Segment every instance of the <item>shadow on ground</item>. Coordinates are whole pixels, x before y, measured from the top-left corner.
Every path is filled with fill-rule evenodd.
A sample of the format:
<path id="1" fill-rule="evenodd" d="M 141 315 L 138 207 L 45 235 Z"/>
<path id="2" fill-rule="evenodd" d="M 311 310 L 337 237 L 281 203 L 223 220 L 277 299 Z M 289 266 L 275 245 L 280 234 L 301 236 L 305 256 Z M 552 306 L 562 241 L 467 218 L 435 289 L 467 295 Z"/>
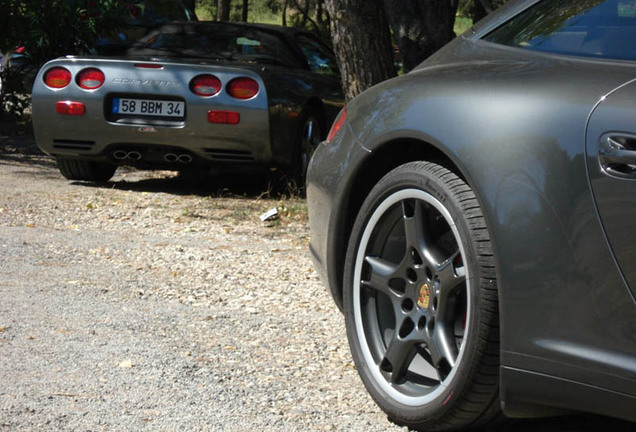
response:
<path id="1" fill-rule="evenodd" d="M 10 136 L 0 136 L 0 163 L 6 163 L 13 162 L 17 163 L 47 167 L 55 167 L 55 161 L 39 150 L 32 135 L 12 135 Z"/>
<path id="2" fill-rule="evenodd" d="M 73 185 L 92 188 L 113 188 L 123 190 L 143 192 L 162 192 L 178 195 L 192 195 L 239 198 L 251 198 L 293 196 L 298 196 L 302 195 L 302 189 L 296 181 L 275 172 L 260 174 L 227 174 L 221 175 L 205 172 L 177 174 L 169 171 L 155 172 L 151 175 L 126 167 L 120 168 L 112 181 L 99 183 L 81 182 L 74 182 Z M 56 168 L 55 160 L 39 150 L 32 135 L 0 136 L 0 164 L 7 163 L 46 168 Z"/>
<path id="3" fill-rule="evenodd" d="M 264 175 L 250 174 L 226 174 L 222 175 L 207 173 L 199 173 L 195 176 L 168 172 L 163 177 L 159 171 L 156 177 L 129 180 L 127 179 L 111 181 L 104 183 L 89 183 L 79 182 L 73 183 L 79 186 L 113 188 L 123 190 L 141 192 L 162 192 L 177 195 L 190 195 L 238 198 L 267 198 L 285 196 L 299 196 L 301 192 L 297 185 L 293 182 L 289 182 L 275 174 Z"/>

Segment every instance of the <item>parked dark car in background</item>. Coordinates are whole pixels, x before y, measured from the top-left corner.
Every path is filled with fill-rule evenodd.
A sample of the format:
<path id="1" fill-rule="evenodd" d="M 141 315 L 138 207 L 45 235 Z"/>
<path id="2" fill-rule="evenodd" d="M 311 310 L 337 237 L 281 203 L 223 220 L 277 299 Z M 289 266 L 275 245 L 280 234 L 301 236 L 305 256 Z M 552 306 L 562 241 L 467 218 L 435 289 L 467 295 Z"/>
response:
<path id="1" fill-rule="evenodd" d="M 293 28 L 265 25 L 215 22 L 178 22 L 165 25 L 140 40 L 122 58 L 68 57 L 49 62 L 40 70 L 33 89 L 33 122 L 35 137 L 40 148 L 56 158 L 60 170 L 66 178 L 75 180 L 104 181 L 110 179 L 118 165 L 130 165 L 145 169 L 248 171 L 282 168 L 299 177 L 304 175 L 310 156 L 343 103 L 339 74 L 331 51 L 309 32 Z"/>
<path id="2" fill-rule="evenodd" d="M 30 59 L 24 46 L 20 46 L 4 54 L 0 52 L 0 96 L 5 91 L 4 82 L 10 69 L 12 73 L 20 78 L 22 87 L 27 90 L 31 88 L 35 76 L 37 72 L 38 68 Z"/>
<path id="3" fill-rule="evenodd" d="M 187 7 L 181 0 L 175 0 L 171 2 L 160 2 L 149 0 L 119 0 L 125 4 L 124 13 L 120 27 L 113 34 L 103 35 L 97 40 L 94 49 L 94 54 L 103 55 L 115 55 L 122 54 L 138 40 L 160 26 L 175 21 L 198 21 L 195 12 Z M 91 13 L 99 13 L 99 4 L 97 9 Z"/>
<path id="4" fill-rule="evenodd" d="M 344 313 L 350 346 L 360 377 L 376 402 L 394 422 L 427 431 L 454 430 L 484 426 L 503 413 L 514 418 L 586 411 L 636 421 L 636 78 L 636 0 L 522 0 L 509 3 L 408 74 L 372 88 L 348 104 L 334 124 L 328 138 L 315 152 L 308 171 L 307 188 L 311 234 L 311 250 L 318 272 Z"/>

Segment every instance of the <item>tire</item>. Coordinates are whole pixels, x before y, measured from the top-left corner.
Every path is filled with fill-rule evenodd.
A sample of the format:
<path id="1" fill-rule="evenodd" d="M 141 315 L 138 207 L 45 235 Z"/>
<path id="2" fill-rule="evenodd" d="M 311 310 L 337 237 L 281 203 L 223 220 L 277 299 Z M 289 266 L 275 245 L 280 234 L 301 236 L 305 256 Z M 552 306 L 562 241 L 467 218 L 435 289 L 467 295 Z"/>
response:
<path id="1" fill-rule="evenodd" d="M 295 154 L 293 160 L 294 165 L 292 169 L 295 178 L 303 184 L 306 178 L 307 170 L 312 156 L 322 139 L 322 128 L 319 114 L 314 108 L 307 108 L 303 114 L 301 123 L 302 125 L 301 132 L 295 150 Z"/>
<path id="2" fill-rule="evenodd" d="M 57 158 L 57 165 L 59 170 L 64 177 L 69 180 L 74 180 L 96 182 L 104 182 L 109 180 L 115 172 L 117 167 L 111 164 L 103 162 L 87 161 L 77 159 Z"/>
<path id="3" fill-rule="evenodd" d="M 439 431 L 480 426 L 499 416 L 499 323 L 494 258 L 484 217 L 474 194 L 466 183 L 450 171 L 433 163 L 412 161 L 389 172 L 372 190 L 363 205 L 354 224 L 346 256 L 344 282 L 344 313 L 350 347 L 360 376 L 371 396 L 394 423 L 420 430 Z"/>

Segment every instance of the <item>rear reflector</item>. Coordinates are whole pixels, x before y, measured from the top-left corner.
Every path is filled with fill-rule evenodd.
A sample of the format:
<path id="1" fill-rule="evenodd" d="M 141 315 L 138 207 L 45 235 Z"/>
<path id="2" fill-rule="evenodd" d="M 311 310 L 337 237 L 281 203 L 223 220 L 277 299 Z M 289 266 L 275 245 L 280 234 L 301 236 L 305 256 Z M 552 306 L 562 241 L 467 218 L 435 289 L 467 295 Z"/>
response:
<path id="1" fill-rule="evenodd" d="M 84 104 L 80 102 L 66 101 L 58 101 L 56 104 L 56 111 L 58 114 L 79 116 L 84 115 L 86 110 Z"/>
<path id="2" fill-rule="evenodd" d="M 342 126 L 347 117 L 346 108 L 346 107 L 341 110 L 339 114 L 335 120 L 328 134 L 326 141 L 327 143 L 331 142 Z"/>
<path id="3" fill-rule="evenodd" d="M 257 82 L 251 78 L 241 77 L 233 80 L 229 83 L 227 87 L 227 91 L 232 97 L 243 100 L 250 99 L 256 95 L 259 90 L 259 86 Z"/>
<path id="4" fill-rule="evenodd" d="M 44 80 L 45 84 L 49 87 L 58 89 L 66 87 L 71 81 L 71 73 L 67 69 L 60 67 L 55 67 L 48 70 L 44 75 Z"/>
<path id="5" fill-rule="evenodd" d="M 190 83 L 190 88 L 192 92 L 200 96 L 204 97 L 208 97 L 213 96 L 218 93 L 221 89 L 222 85 L 220 80 L 216 77 L 212 75 L 199 75 L 192 79 Z"/>
<path id="6" fill-rule="evenodd" d="M 103 72 L 98 69 L 94 68 L 83 69 L 78 75 L 77 78 L 77 82 L 80 87 L 84 89 L 91 90 L 97 89 L 103 85 L 105 81 L 105 76 Z"/>
<path id="7" fill-rule="evenodd" d="M 240 113 L 231 111 L 227 111 L 209 110 L 207 116 L 208 122 L 218 124 L 238 124 L 240 121 Z"/>

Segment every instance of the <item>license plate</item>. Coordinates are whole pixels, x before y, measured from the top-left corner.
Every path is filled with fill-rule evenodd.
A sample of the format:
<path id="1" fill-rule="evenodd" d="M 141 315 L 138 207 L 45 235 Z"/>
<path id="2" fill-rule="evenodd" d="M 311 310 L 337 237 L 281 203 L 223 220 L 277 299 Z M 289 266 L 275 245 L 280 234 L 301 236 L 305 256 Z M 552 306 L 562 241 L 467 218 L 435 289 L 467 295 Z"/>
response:
<path id="1" fill-rule="evenodd" d="M 149 116 L 174 117 L 184 117 L 185 107 L 185 102 L 177 101 L 152 100 L 121 98 L 113 98 L 112 112 L 115 114 L 138 115 Z"/>

